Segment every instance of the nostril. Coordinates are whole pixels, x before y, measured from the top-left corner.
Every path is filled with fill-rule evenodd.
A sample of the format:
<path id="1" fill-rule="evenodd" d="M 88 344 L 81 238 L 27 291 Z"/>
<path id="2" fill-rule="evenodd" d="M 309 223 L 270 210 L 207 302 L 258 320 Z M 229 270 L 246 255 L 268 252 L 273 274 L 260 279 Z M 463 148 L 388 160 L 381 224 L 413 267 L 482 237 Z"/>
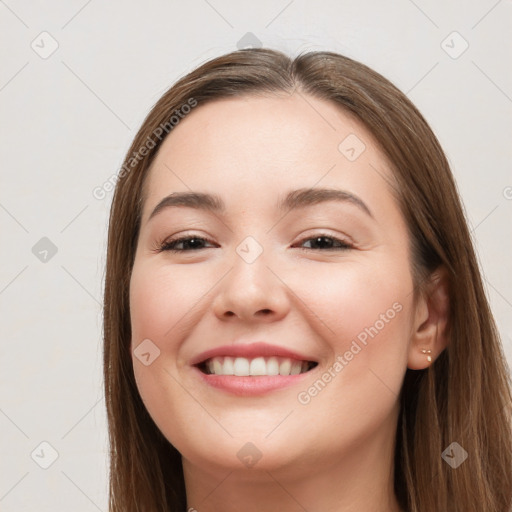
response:
<path id="1" fill-rule="evenodd" d="M 272 313 L 273 312 L 269 309 L 263 309 L 259 311 L 256 313 L 259 315 L 267 315 Z"/>

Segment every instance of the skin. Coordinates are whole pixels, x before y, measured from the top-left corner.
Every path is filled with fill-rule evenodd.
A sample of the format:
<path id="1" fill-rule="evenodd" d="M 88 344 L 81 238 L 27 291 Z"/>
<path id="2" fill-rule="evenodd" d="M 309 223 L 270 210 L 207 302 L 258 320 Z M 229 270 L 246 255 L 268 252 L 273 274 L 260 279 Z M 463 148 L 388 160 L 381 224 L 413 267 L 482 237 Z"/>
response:
<path id="1" fill-rule="evenodd" d="M 383 512 L 400 511 L 393 490 L 393 461 L 399 392 L 407 368 L 422 369 L 431 364 L 420 349 L 432 349 L 432 361 L 443 350 L 447 295 L 442 279 L 431 286 L 430 296 L 414 301 L 406 223 L 385 179 L 393 179 L 390 167 L 368 131 L 360 122 L 331 103 L 296 93 L 217 100 L 197 107 L 174 128 L 161 147 L 146 182 L 142 221 L 130 287 L 132 351 L 146 338 L 159 348 L 161 354 L 147 367 L 134 355 L 133 364 L 138 389 L 150 414 L 165 436 L 182 454 L 188 505 L 202 512 L 224 510 Z M 241 343 L 262 340 L 313 356 L 320 364 L 301 384 L 254 397 L 238 397 L 203 384 L 190 366 L 190 360 L 202 351 L 236 341 Z M 334 187 L 357 195 L 372 212 L 373 218 L 350 202 L 324 202 L 284 214 L 276 209 L 277 201 L 292 188 Z M 373 326 L 395 303 L 401 308 L 361 349 L 307 404 L 299 402 L 298 393 L 308 390 L 367 327 Z M 149 220 L 150 212 L 168 193 L 192 191 L 216 193 L 226 202 L 226 211 L 219 215 L 187 207 L 168 207 Z M 161 241 L 188 235 L 208 238 L 202 248 L 180 253 L 156 250 Z M 367 147 L 355 161 L 349 161 L 337 146 L 350 134 L 355 134 Z M 235 251 L 246 236 L 252 236 L 264 251 L 250 264 Z M 324 234 L 354 245 L 344 250 L 321 249 L 310 239 Z M 262 457 L 250 468 L 236 456 L 240 449 L 250 441 Z"/>

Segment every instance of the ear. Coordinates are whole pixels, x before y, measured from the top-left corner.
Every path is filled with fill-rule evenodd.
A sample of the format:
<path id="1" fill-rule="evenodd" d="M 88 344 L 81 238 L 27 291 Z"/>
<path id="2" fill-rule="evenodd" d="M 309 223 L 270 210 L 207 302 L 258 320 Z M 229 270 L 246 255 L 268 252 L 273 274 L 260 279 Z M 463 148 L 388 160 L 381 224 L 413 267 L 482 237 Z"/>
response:
<path id="1" fill-rule="evenodd" d="M 420 294 L 415 307 L 408 358 L 408 368 L 415 370 L 424 369 L 431 365 L 446 347 L 448 343 L 447 334 L 447 328 L 449 316 L 449 284 L 448 273 L 445 267 L 441 266 L 434 271 L 429 278 L 428 282 Z M 427 360 L 430 355 L 431 361 Z"/>

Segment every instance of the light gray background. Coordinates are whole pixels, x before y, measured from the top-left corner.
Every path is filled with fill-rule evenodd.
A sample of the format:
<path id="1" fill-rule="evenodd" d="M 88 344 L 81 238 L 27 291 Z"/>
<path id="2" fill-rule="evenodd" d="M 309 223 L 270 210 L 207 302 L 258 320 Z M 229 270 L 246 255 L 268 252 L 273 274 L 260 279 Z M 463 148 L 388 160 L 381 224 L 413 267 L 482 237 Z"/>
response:
<path id="1" fill-rule="evenodd" d="M 107 449 L 101 366 L 101 306 L 110 193 L 104 200 L 96 200 L 91 192 L 119 170 L 124 156 L 143 118 L 162 93 L 177 79 L 206 60 L 235 49 L 249 31 L 264 45 L 295 55 L 305 49 L 329 49 L 360 60 L 388 77 L 409 96 L 429 121 L 445 149 L 463 197 L 490 298 L 508 358 L 512 363 L 512 235 L 512 176 L 510 170 L 512 147 L 512 2 L 503 0 L 459 1 L 289 1 L 238 2 L 225 0 L 161 1 L 110 1 L 26 2 L 10 0 L 0 2 L 0 29 L 3 38 L 0 73 L 1 157 L 0 220 L 1 230 L 0 305 L 2 317 L 0 386 L 0 510 L 5 511 L 91 511 L 107 509 Z M 53 256 L 47 241 L 38 242 L 46 236 L 58 250 Z"/>

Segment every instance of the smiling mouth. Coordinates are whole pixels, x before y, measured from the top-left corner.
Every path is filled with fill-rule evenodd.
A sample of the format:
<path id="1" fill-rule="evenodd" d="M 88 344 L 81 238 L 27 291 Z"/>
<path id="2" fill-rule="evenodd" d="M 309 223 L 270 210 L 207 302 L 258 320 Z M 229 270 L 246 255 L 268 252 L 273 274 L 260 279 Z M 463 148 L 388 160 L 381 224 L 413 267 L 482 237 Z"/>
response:
<path id="1" fill-rule="evenodd" d="M 302 361 L 290 358 L 273 356 L 269 357 L 258 357 L 252 358 L 223 356 L 210 358 L 196 365 L 204 374 L 209 375 L 249 377 L 266 376 L 287 376 L 305 373 L 316 367 L 319 363 L 312 361 Z"/>

